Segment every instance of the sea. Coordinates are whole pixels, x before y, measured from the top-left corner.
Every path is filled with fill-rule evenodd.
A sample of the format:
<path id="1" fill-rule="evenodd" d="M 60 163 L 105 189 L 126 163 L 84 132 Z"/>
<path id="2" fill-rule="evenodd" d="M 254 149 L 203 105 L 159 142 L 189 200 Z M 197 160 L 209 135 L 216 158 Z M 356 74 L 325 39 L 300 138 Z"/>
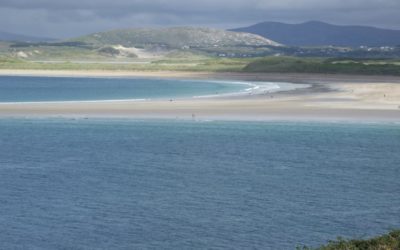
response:
<path id="1" fill-rule="evenodd" d="M 113 119 L 8 119 L 2 118 L 0 125 L 0 249 L 294 249 L 299 246 L 316 247 L 340 236 L 347 238 L 364 238 L 385 233 L 400 226 L 400 124 L 291 123 L 265 122 L 180 121 Z"/>
<path id="2" fill-rule="evenodd" d="M 400 123 L 280 122 L 247 122 L 199 120 L 151 120 L 104 118 L 48 118 L 42 117 L 20 118 L 2 117 L 0 121 L 0 249 L 295 249 L 303 246 L 316 247 L 338 237 L 351 238 L 366 238 L 382 234 L 400 227 Z M 50 101 L 74 101 L 80 91 L 63 92 L 75 78 L 58 78 L 61 96 L 55 98 L 58 87 L 52 85 L 49 78 L 33 78 L 34 83 L 29 91 L 30 78 L 0 77 L 0 98 L 1 102 Z M 168 96 L 163 92 L 150 97 L 146 94 L 136 94 L 110 96 L 111 86 L 110 79 L 94 79 L 82 78 L 88 85 L 100 87 L 104 99 L 135 98 L 162 98 L 181 96 L 175 92 Z M 184 96 L 207 95 L 225 88 L 225 82 L 202 83 L 194 81 L 203 92 L 189 88 Z M 72 87 L 82 91 L 81 100 L 98 100 L 99 96 L 78 84 Z M 169 79 L 145 85 L 173 86 L 178 90 L 181 85 Z M 230 93 L 250 87 L 231 84 L 224 89 Z M 121 83 L 124 93 L 133 86 L 126 79 L 113 79 Z M 43 85 L 50 97 L 35 88 Z M 24 91 L 16 90 L 20 86 Z M 6 93 L 18 93 L 13 96 Z"/>
<path id="3" fill-rule="evenodd" d="M 72 101 L 102 101 L 125 100 L 144 100 L 203 97 L 230 95 L 236 95 L 263 92 L 271 92 L 279 90 L 289 90 L 295 88 L 303 88 L 308 86 L 304 84 L 299 84 L 263 82 L 228 81 L 175 79 L 112 77 L 108 78 L 72 77 L 32 77 L 10 76 L 0 76 L 0 103 L 11 102 L 49 102 Z"/>

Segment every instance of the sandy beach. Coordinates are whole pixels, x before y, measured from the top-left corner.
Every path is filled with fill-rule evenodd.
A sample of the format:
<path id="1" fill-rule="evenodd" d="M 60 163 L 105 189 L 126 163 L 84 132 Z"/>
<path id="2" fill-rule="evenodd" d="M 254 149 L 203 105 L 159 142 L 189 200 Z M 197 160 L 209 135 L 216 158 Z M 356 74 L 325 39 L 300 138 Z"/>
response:
<path id="1" fill-rule="evenodd" d="M 400 122 L 400 77 L 378 76 L 317 75 L 313 74 L 263 74 L 176 72 L 127 72 L 105 71 L 47 71 L 25 70 L 0 70 L 0 76 L 40 76 L 63 77 L 146 77 L 169 78 L 206 79 L 229 80 L 286 82 L 311 84 L 309 88 L 276 93 L 214 98 L 167 100 L 139 101 L 87 102 L 22 103 L 0 103 L 0 117 L 80 117 L 84 118 L 97 117 L 123 117 L 143 119 L 180 119 L 213 120 L 289 121 L 335 121 Z"/>

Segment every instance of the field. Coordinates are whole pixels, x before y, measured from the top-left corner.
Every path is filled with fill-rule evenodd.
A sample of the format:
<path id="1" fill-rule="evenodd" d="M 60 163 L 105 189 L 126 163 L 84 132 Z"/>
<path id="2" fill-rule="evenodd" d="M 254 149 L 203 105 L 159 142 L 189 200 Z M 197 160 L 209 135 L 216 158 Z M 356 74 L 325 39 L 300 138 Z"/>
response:
<path id="1" fill-rule="evenodd" d="M 119 71 L 172 71 L 217 72 L 240 72 L 246 65 L 252 61 L 251 59 L 228 59 L 220 58 L 190 59 L 181 59 L 177 58 L 173 59 L 166 59 L 150 61 L 124 62 L 71 62 L 44 62 L 46 61 L 38 62 L 34 62 L 18 59 L 6 58 L 0 58 L 0 69 L 12 69 L 47 70 L 96 70 Z"/>
<path id="2" fill-rule="evenodd" d="M 6 57 L 0 57 L 0 69 L 54 70 L 88 70 L 121 71 L 181 71 L 204 72 L 238 72 L 277 73 L 307 73 L 330 74 L 348 74 L 371 75 L 400 75 L 400 61 L 391 59 L 367 59 L 363 60 L 345 59 L 306 58 L 286 57 L 243 58 L 223 58 L 200 56 L 182 56 L 178 54 L 172 57 L 164 57 L 151 60 L 109 61 L 80 61 L 76 60 L 66 61 L 31 61 Z"/>

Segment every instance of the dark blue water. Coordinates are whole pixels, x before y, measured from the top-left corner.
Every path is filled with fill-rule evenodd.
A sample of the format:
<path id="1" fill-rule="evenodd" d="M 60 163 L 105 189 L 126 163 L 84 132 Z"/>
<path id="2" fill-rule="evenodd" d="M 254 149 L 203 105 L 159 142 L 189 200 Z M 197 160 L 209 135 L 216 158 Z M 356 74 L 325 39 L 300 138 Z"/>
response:
<path id="1" fill-rule="evenodd" d="M 226 82 L 165 79 L 144 79 L 139 78 L 135 79 L 127 78 L 79 78 L 29 77 L 22 77 L 0 76 L 0 102 L 29 102 L 52 101 L 77 101 L 110 100 L 133 99 L 177 98 L 231 93 L 240 92 L 250 87 L 246 84 L 234 84 Z"/>
<path id="2" fill-rule="evenodd" d="M 400 228 L 400 125 L 381 125 L 281 123 L 243 123 L 211 122 L 207 123 L 185 122 L 110 120 L 3 120 L 0 124 L 0 249 L 226 249 L 293 249 L 299 245 L 317 246 L 338 236 L 351 237 L 366 237 L 387 232 L 393 228 Z"/>

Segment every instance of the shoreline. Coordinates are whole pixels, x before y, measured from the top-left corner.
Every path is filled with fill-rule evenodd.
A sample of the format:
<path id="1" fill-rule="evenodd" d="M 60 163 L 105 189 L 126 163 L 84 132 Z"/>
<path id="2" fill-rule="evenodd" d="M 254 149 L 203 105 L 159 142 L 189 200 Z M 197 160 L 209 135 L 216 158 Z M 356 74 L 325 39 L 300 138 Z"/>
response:
<path id="1" fill-rule="evenodd" d="M 89 121 L 94 122 L 99 121 L 104 122 L 108 121 L 113 122 L 119 121 L 126 122 L 169 122 L 200 123 L 216 123 L 220 122 L 225 123 L 255 123 L 266 124 L 271 123 L 294 124 L 326 124 L 349 125 L 377 125 L 400 126 L 400 120 L 384 119 L 371 119 L 367 117 L 350 119 L 346 119 L 343 117 L 335 118 L 337 117 L 321 118 L 316 119 L 304 117 L 292 118 L 294 117 L 287 118 L 283 117 L 279 118 L 271 118 L 267 119 L 254 117 L 233 116 L 221 117 L 214 119 L 212 117 L 204 118 L 199 118 L 193 119 L 188 117 L 178 118 L 172 118 L 168 116 L 164 117 L 160 116 L 155 117 L 143 116 L 110 116 L 112 115 L 104 116 L 91 116 L 69 115 L 65 115 L 43 116 L 39 115 L 23 116 L 6 116 L 0 115 L 0 121 L 25 121 L 29 122 L 40 121 Z"/>
<path id="2" fill-rule="evenodd" d="M 343 82 L 375 82 L 380 81 L 387 82 L 400 83 L 400 76 L 368 75 L 325 74 L 303 73 L 262 73 L 240 72 L 210 72 L 200 71 L 196 72 L 190 71 L 116 71 L 106 70 L 43 70 L 5 69 L 0 69 L 0 76 L 16 76 L 39 77 L 73 77 L 114 78 L 158 78 L 181 79 L 222 80 L 265 81 L 272 81 L 287 82 L 302 83 L 311 81 L 316 83 Z"/>
<path id="3" fill-rule="evenodd" d="M 104 72 L 94 71 L 86 72 L 68 71 L 0 70 L 0 75 L 19 76 L 78 77 L 135 77 L 158 78 L 193 79 L 236 81 L 268 81 L 300 83 L 306 83 L 312 86 L 308 88 L 263 94 L 202 98 L 178 99 L 173 101 L 165 100 L 137 100 L 93 101 L 53 103 L 0 103 L 0 118 L 21 118 L 31 117 L 46 118 L 63 117 L 106 118 L 158 119 L 179 120 L 193 120 L 256 121 L 307 121 L 378 122 L 400 122 L 400 77 L 384 76 L 357 76 L 335 75 L 297 74 L 224 73 L 190 72 Z"/>

